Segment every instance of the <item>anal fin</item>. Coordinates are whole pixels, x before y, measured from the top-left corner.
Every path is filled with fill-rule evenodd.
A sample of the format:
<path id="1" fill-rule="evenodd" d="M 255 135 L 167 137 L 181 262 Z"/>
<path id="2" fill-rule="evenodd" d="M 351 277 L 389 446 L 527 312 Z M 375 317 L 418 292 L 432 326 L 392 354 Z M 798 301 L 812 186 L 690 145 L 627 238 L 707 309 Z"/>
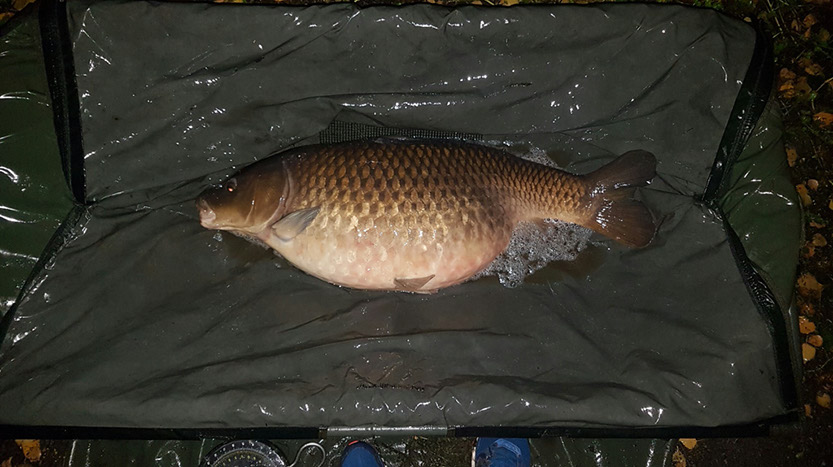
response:
<path id="1" fill-rule="evenodd" d="M 429 293 L 433 291 L 429 290 L 422 291 L 421 288 L 426 285 L 429 281 L 435 277 L 433 274 L 428 276 L 416 278 L 395 278 L 394 283 L 396 287 L 402 290 L 412 292 Z"/>

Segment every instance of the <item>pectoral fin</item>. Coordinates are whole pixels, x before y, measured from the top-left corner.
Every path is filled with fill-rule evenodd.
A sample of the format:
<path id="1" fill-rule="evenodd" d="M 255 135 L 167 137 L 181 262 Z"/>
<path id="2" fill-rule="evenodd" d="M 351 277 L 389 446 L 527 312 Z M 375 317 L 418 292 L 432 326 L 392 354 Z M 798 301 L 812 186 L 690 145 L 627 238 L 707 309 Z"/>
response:
<path id="1" fill-rule="evenodd" d="M 420 289 L 428 283 L 432 279 L 436 276 L 434 275 L 427 276 L 418 278 L 395 278 L 394 281 L 396 287 L 400 288 L 405 291 L 414 292 L 420 292 Z"/>
<path id="2" fill-rule="evenodd" d="M 275 235 L 282 241 L 289 241 L 304 231 L 315 218 L 320 210 L 319 206 L 293 212 L 285 216 L 273 225 L 272 229 Z"/>

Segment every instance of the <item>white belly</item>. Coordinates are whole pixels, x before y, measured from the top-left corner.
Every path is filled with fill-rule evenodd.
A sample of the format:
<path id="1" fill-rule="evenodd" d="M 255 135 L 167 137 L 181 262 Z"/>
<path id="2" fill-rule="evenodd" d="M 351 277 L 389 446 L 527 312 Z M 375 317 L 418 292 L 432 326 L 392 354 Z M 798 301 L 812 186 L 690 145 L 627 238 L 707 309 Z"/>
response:
<path id="1" fill-rule="evenodd" d="M 434 277 L 416 291 L 431 291 L 463 282 L 487 266 L 506 246 L 508 239 L 490 244 L 474 241 L 438 242 L 433 239 L 417 239 L 413 241 L 402 241 L 395 237 L 391 240 L 377 238 L 370 240 L 349 232 L 339 237 L 331 236 L 309 235 L 305 232 L 286 242 L 274 237 L 270 238 L 267 243 L 295 266 L 309 274 L 338 285 L 362 289 L 389 290 L 402 290 L 395 280 Z"/>

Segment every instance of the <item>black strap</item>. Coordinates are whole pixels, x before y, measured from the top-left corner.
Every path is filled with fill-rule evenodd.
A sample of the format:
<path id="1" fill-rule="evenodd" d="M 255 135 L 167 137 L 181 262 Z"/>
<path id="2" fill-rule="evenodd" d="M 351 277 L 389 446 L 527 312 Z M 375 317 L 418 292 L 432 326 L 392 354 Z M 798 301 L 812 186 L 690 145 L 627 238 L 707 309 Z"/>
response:
<path id="1" fill-rule="evenodd" d="M 40 28 L 46 72 L 52 103 L 55 129 L 65 176 L 73 196 L 78 203 L 86 204 L 86 194 L 84 160 L 80 119 L 80 108 L 75 75 L 71 42 L 69 38 L 66 8 L 65 2 L 57 0 L 44 0 L 41 5 L 39 13 Z"/>
<path id="2" fill-rule="evenodd" d="M 741 87 L 733 107 L 701 201 L 723 220 L 729 244 L 747 289 L 772 336 L 781 396 L 785 407 L 793 409 L 798 406 L 798 401 L 793 368 L 790 356 L 789 334 L 786 324 L 786 318 L 771 289 L 747 255 L 740 239 L 727 220 L 718 202 L 728 188 L 730 169 L 744 150 L 763 112 L 771 94 L 774 77 L 774 64 L 771 43 L 760 28 L 756 27 L 756 41 L 752 57 Z"/>
<path id="3" fill-rule="evenodd" d="M 773 86 L 774 72 L 774 62 L 770 41 L 760 28 L 756 28 L 756 40 L 751 60 L 722 137 L 716 157 L 702 199 L 705 203 L 713 203 L 726 187 L 726 174 L 742 152 L 764 110 Z"/>

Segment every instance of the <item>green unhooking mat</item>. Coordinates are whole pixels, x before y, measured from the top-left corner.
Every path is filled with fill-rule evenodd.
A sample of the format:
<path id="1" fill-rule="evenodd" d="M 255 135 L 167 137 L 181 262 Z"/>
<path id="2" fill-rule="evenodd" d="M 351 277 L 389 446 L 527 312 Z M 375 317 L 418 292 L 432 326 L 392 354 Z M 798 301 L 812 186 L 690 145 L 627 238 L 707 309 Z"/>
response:
<path id="1" fill-rule="evenodd" d="M 766 423 L 790 413 L 796 405 L 789 342 L 792 323 L 788 315 L 800 236 L 800 214 L 787 173 L 776 115 L 766 107 L 773 72 L 766 44 L 752 27 L 712 11 L 673 6 L 623 5 L 487 8 L 312 6 L 245 6 L 103 1 L 49 2 L 5 28 L 0 50 L 0 106 L 16 110 L 0 112 L 0 174 L 4 255 L 43 245 L 19 227 L 32 198 L 22 184 L 62 167 L 66 183 L 42 191 L 39 206 L 61 206 L 68 211 L 3 321 L 0 355 L 0 423 L 7 429 L 56 434 L 208 436 L 222 434 L 274 437 L 354 432 L 364 427 L 404 432 L 475 434 L 489 432 L 657 435 Z M 649 150 L 658 157 L 658 177 L 636 194 L 656 216 L 660 228 L 650 247 L 633 250 L 596 236 L 574 261 L 557 261 L 512 289 L 488 277 L 426 295 L 341 289 L 304 274 L 270 252 L 237 237 L 201 228 L 193 201 L 197 193 L 243 166 L 293 146 L 382 135 L 470 138 L 517 154 L 544 153 L 565 170 L 586 174 L 632 148 Z M 19 286 L 20 274 L 4 282 Z"/>

